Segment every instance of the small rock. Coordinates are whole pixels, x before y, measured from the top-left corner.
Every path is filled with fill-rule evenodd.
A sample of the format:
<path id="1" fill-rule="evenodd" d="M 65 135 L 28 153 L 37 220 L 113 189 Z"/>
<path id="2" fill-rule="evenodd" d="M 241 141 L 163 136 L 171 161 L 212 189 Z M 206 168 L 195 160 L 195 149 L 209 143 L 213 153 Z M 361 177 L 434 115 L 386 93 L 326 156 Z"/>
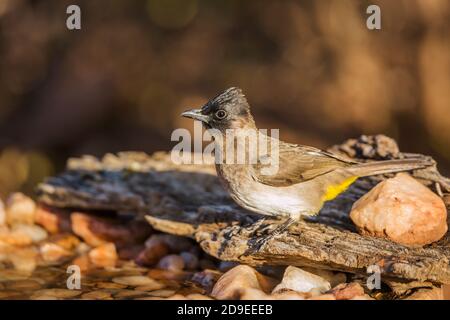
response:
<path id="1" fill-rule="evenodd" d="M 226 272 L 231 269 L 239 265 L 239 263 L 231 261 L 220 261 L 218 269 L 222 272 Z"/>
<path id="2" fill-rule="evenodd" d="M 164 284 L 154 281 L 156 282 L 150 285 L 138 286 L 135 289 L 139 291 L 144 291 L 144 292 L 157 290 L 165 288 L 166 287 Z"/>
<path id="3" fill-rule="evenodd" d="M 185 265 L 184 259 L 181 256 L 173 254 L 172 255 L 168 255 L 164 257 L 160 260 L 158 264 L 158 268 L 171 271 L 180 271 L 184 269 Z"/>
<path id="4" fill-rule="evenodd" d="M 47 298 L 47 297 L 51 298 L 68 299 L 73 298 L 79 296 L 82 292 L 78 290 L 60 289 L 43 289 L 35 292 L 30 298 L 32 299 Z"/>
<path id="5" fill-rule="evenodd" d="M 119 258 L 125 260 L 135 260 L 144 249 L 145 247 L 142 245 L 131 245 L 123 248 L 120 248 L 118 252 Z"/>
<path id="6" fill-rule="evenodd" d="M 52 243 L 43 243 L 39 248 L 41 259 L 42 257 L 43 261 L 50 262 L 58 262 L 73 255 L 73 253 L 56 244 Z"/>
<path id="7" fill-rule="evenodd" d="M 107 282 L 98 282 L 95 284 L 97 288 L 102 289 L 123 289 L 127 287 L 127 285 L 117 284 L 119 283 Z"/>
<path id="8" fill-rule="evenodd" d="M 379 237 L 385 237 L 395 242 L 406 245 L 423 245 L 432 243 L 443 237 L 447 231 L 447 213 L 445 205 L 441 198 L 416 180 L 405 173 L 400 173 L 394 178 L 381 182 L 370 191 L 353 204 L 350 216 L 361 233 Z"/>
<path id="9" fill-rule="evenodd" d="M 207 269 L 200 272 L 195 273 L 192 277 L 191 281 L 196 283 L 203 287 L 207 292 L 211 292 L 212 289 L 215 284 L 222 275 L 224 273 L 214 270 Z"/>
<path id="10" fill-rule="evenodd" d="M 199 262 L 199 269 L 203 270 L 208 269 L 215 269 L 217 268 L 216 264 L 210 259 L 208 258 L 204 259 L 200 259 Z"/>
<path id="11" fill-rule="evenodd" d="M 168 280 L 183 281 L 188 279 L 192 276 L 192 272 L 180 271 L 173 271 L 158 269 L 150 269 L 147 275 L 152 278 L 154 279 L 161 280 Z"/>
<path id="12" fill-rule="evenodd" d="M 49 242 L 53 243 L 65 249 L 65 250 L 72 251 L 76 250 L 77 252 L 82 253 L 87 252 L 85 251 L 79 250 L 79 246 L 82 245 L 82 244 L 78 238 L 72 234 L 62 233 L 63 234 L 54 235 L 49 238 L 48 241 Z"/>
<path id="13" fill-rule="evenodd" d="M 0 282 L 7 281 L 15 281 L 24 280 L 28 279 L 30 275 L 29 272 L 19 270 L 9 269 L 0 269 Z"/>
<path id="14" fill-rule="evenodd" d="M 74 233 L 83 238 L 86 243 L 94 247 L 109 242 L 113 243 L 120 248 L 134 244 L 141 244 L 149 236 L 152 231 L 151 227 L 147 223 L 135 220 L 125 223 L 118 220 L 104 218 L 77 212 L 71 214 L 72 229 Z"/>
<path id="15" fill-rule="evenodd" d="M 274 299 L 269 295 L 263 292 L 262 290 L 249 287 L 251 288 L 242 288 L 239 293 L 239 299 L 242 300 L 270 300 Z"/>
<path id="16" fill-rule="evenodd" d="M 33 224 L 35 215 L 36 205 L 32 199 L 25 195 L 21 193 L 14 193 L 10 195 L 6 202 L 6 217 L 7 223 L 11 226 L 18 223 L 29 224 Z"/>
<path id="17" fill-rule="evenodd" d="M 308 295 L 297 292 L 290 290 L 285 290 L 285 291 L 270 295 L 265 293 L 261 290 L 253 288 L 246 288 L 241 290 L 241 294 L 240 299 L 243 300 L 305 300 Z"/>
<path id="18" fill-rule="evenodd" d="M 345 273 L 339 272 L 335 272 L 327 270 L 320 269 L 307 267 L 304 267 L 303 270 L 311 273 L 323 278 L 329 282 L 330 282 L 331 287 L 334 287 L 338 285 L 347 281 L 347 277 Z"/>
<path id="19" fill-rule="evenodd" d="M 123 289 L 114 295 L 115 298 L 133 298 L 142 296 L 146 295 L 146 292 L 145 292 L 134 290 Z"/>
<path id="20" fill-rule="evenodd" d="M 38 242 L 43 240 L 47 238 L 48 235 L 46 231 L 42 228 L 36 225 L 22 224 L 14 224 L 11 230 L 14 234 L 15 233 L 23 234 L 29 237 L 32 241 L 33 242 Z"/>
<path id="21" fill-rule="evenodd" d="M 334 295 L 337 301 L 338 300 L 348 300 L 352 299 L 356 297 L 364 296 L 364 290 L 362 286 L 358 283 L 354 282 L 352 283 L 343 283 L 339 285 L 332 289 L 329 293 Z"/>
<path id="22" fill-rule="evenodd" d="M 198 268 L 199 262 L 198 257 L 193 254 L 189 252 L 182 252 L 181 251 L 180 256 L 183 260 L 184 261 L 185 267 L 188 270 L 194 270 Z"/>
<path id="23" fill-rule="evenodd" d="M 7 288 L 13 290 L 23 291 L 32 290 L 37 290 L 41 288 L 42 286 L 39 282 L 35 280 L 26 279 L 24 280 L 20 280 L 14 281 L 7 283 Z"/>
<path id="24" fill-rule="evenodd" d="M 71 227 L 70 213 L 60 210 L 59 211 L 55 209 L 41 206 L 38 206 L 35 212 L 35 222 L 40 225 L 50 233 L 53 234 L 64 232 L 71 232 L 72 228 Z"/>
<path id="25" fill-rule="evenodd" d="M 75 250 L 76 253 L 79 254 L 87 254 L 92 248 L 90 246 L 83 242 L 80 242 L 77 246 Z"/>
<path id="26" fill-rule="evenodd" d="M 161 290 L 157 290 L 149 292 L 148 291 L 148 295 L 156 297 L 164 297 L 164 298 L 172 296 L 175 292 L 174 290 L 162 289 Z"/>
<path id="27" fill-rule="evenodd" d="M 252 288 L 268 292 L 274 287 L 274 280 L 264 276 L 251 267 L 244 265 L 239 265 L 222 275 L 214 286 L 211 295 L 215 298 L 220 300 L 227 299 L 238 299 L 242 293 L 242 289 L 247 288 Z"/>
<path id="28" fill-rule="evenodd" d="M 6 291 L 0 291 L 0 300 L 5 300 L 20 299 L 22 294 L 16 291 L 8 290 L 4 290 Z"/>
<path id="29" fill-rule="evenodd" d="M 86 214 L 76 212 L 71 214 L 71 223 L 73 232 L 80 237 L 89 245 L 93 247 L 96 247 L 107 243 L 107 241 L 99 237 L 90 230 L 90 224 L 93 220 L 93 218 Z"/>
<path id="30" fill-rule="evenodd" d="M 108 300 L 112 299 L 111 294 L 110 292 L 103 290 L 96 290 L 84 294 L 80 297 L 83 299 L 88 300 Z"/>
<path id="31" fill-rule="evenodd" d="M 91 266 L 91 262 L 88 255 L 86 254 L 84 254 L 77 257 L 73 260 L 71 264 L 76 265 L 80 268 L 80 271 L 85 271 L 89 270 Z"/>
<path id="32" fill-rule="evenodd" d="M 0 231 L 0 244 L 4 244 L 6 245 L 22 247 L 31 245 L 33 242 L 32 238 L 28 235 L 22 232 L 18 231 L 11 231 L 7 229 L 3 228 Z"/>
<path id="33" fill-rule="evenodd" d="M 9 258 L 13 265 L 15 269 L 21 271 L 30 272 L 34 271 L 37 265 L 37 253 L 35 249 L 30 247 L 24 247 L 26 248 L 21 248 L 14 251 L 14 253 L 9 255 Z"/>
<path id="34" fill-rule="evenodd" d="M 114 243 L 107 243 L 102 245 L 101 245 L 96 248 L 92 249 L 88 254 L 91 262 L 96 266 L 101 267 L 114 267 L 118 259 L 118 257 Z"/>
<path id="35" fill-rule="evenodd" d="M 169 249 L 167 245 L 164 243 L 155 243 L 150 246 L 147 246 L 144 250 L 140 252 L 135 260 L 138 265 L 145 266 L 150 266 L 148 267 L 155 265 L 161 258 L 165 256 L 169 253 Z"/>
<path id="36" fill-rule="evenodd" d="M 157 289 L 161 288 L 162 284 L 155 280 L 145 276 L 126 276 L 122 277 L 116 277 L 112 279 L 113 282 L 124 285 L 137 287 L 140 286 L 151 286 L 158 287 Z"/>
<path id="37" fill-rule="evenodd" d="M 307 293 L 313 290 L 324 292 L 330 290 L 331 286 L 329 282 L 323 278 L 314 274 L 308 272 L 296 267 L 290 266 L 286 268 L 286 269 L 281 283 L 277 285 L 273 291 L 273 293 L 286 289 L 294 290 L 294 291 Z"/>
<path id="38" fill-rule="evenodd" d="M 169 234 L 154 234 L 145 242 L 145 246 L 149 248 L 152 247 L 156 244 L 160 244 L 162 243 L 166 245 L 171 253 L 179 253 L 183 251 L 188 251 L 193 245 L 192 241 L 188 238 Z"/>

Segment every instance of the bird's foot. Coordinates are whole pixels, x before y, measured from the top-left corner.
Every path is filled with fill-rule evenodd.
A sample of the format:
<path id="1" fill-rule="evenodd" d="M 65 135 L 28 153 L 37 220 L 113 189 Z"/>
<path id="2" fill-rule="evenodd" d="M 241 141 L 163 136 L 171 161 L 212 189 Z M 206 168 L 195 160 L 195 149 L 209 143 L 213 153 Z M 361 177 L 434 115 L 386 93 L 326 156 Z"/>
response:
<path id="1" fill-rule="evenodd" d="M 291 225 L 296 222 L 296 220 L 291 218 L 289 218 L 280 224 L 272 231 L 267 235 L 256 239 L 250 244 L 248 249 L 247 250 L 244 255 L 251 255 L 256 253 L 270 240 L 287 230 L 288 230 Z"/>

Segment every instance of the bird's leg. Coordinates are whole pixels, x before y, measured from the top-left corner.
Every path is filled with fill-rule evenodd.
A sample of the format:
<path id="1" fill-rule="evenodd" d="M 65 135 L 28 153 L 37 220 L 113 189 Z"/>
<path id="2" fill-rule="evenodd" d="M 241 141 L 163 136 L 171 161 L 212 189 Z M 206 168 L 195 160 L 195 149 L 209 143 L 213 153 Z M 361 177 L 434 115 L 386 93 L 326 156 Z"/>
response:
<path id="1" fill-rule="evenodd" d="M 291 217 L 290 217 L 280 224 L 268 235 L 255 240 L 255 242 L 251 245 L 250 245 L 248 250 L 246 251 L 245 255 L 250 255 L 254 253 L 257 253 L 269 240 L 289 229 L 290 226 L 298 220 Z"/>

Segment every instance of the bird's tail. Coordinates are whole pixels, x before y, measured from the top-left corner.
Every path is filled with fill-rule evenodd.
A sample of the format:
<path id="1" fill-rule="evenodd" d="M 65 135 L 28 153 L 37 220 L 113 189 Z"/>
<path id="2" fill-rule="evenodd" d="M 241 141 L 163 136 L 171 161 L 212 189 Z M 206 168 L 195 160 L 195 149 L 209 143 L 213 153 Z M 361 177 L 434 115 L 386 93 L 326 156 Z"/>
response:
<path id="1" fill-rule="evenodd" d="M 347 169 L 349 171 L 356 176 L 361 177 L 397 172 L 406 171 L 425 168 L 434 164 L 434 161 L 426 159 L 401 159 L 397 160 L 391 160 L 371 162 L 354 165 Z"/>

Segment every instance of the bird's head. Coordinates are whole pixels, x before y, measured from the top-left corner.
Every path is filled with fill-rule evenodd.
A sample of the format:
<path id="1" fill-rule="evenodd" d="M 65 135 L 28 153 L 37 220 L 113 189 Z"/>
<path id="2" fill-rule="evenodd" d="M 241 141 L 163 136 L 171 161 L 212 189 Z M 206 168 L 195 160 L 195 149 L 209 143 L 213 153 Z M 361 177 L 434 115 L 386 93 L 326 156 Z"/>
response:
<path id="1" fill-rule="evenodd" d="M 252 116 L 250 112 L 250 107 L 241 89 L 233 87 L 226 90 L 209 101 L 200 109 L 194 109 L 183 112 L 181 115 L 186 117 L 201 121 L 205 126 L 207 128 L 217 129 L 223 132 L 227 129 L 252 129 L 256 127 Z"/>

